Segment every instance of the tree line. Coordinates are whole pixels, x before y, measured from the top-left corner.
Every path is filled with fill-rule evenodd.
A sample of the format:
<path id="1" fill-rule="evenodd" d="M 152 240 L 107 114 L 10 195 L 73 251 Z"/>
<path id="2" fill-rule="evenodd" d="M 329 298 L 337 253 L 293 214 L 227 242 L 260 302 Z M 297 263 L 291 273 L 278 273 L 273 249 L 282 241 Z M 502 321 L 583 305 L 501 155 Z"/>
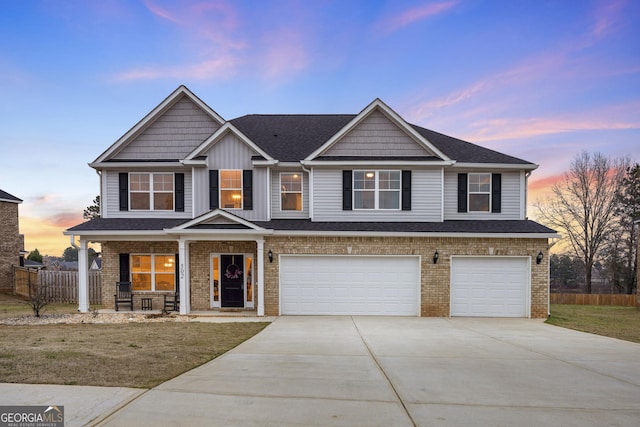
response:
<path id="1" fill-rule="evenodd" d="M 640 220 L 640 164 L 631 162 L 629 158 L 609 158 L 600 153 L 593 154 L 583 151 L 571 161 L 570 168 L 551 189 L 551 196 L 536 204 L 539 221 L 559 232 L 569 248 L 564 253 L 552 255 L 550 259 L 551 289 L 578 289 L 586 293 L 592 293 L 595 284 L 598 291 L 602 292 L 603 286 L 613 293 L 635 293 L 637 287 L 638 249 L 638 233 L 634 221 Z"/>

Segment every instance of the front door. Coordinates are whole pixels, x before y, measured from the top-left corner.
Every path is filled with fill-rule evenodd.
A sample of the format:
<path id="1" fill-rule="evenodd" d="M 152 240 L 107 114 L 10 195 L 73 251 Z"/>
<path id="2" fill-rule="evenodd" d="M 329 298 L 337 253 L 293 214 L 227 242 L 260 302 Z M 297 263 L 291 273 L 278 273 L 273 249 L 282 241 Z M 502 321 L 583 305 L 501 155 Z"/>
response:
<path id="1" fill-rule="evenodd" d="M 220 279 L 221 289 L 221 307 L 244 307 L 244 291 L 243 287 L 244 281 L 244 255 L 221 255 L 220 258 L 221 267 L 220 271 L 221 275 Z"/>

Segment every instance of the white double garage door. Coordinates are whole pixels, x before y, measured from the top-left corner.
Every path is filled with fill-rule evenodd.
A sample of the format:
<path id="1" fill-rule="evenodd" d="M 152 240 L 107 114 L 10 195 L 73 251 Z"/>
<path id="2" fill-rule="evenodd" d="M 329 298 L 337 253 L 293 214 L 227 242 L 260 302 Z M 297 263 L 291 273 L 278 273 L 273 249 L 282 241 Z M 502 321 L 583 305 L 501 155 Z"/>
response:
<path id="1" fill-rule="evenodd" d="M 416 256 L 366 256 L 280 255 L 280 312 L 284 315 L 379 315 L 418 316 L 420 312 L 420 259 Z M 459 257 L 453 256 L 451 262 L 450 316 L 515 317 L 529 317 L 530 266 L 528 257 Z"/>

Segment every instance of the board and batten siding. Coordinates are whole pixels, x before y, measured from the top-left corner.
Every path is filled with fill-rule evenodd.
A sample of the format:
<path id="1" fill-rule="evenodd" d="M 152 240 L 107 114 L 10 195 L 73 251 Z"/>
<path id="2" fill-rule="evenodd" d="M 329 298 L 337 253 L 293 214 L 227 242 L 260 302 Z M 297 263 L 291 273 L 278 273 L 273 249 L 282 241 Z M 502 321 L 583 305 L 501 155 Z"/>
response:
<path id="1" fill-rule="evenodd" d="M 521 208 L 521 194 L 524 190 L 521 183 L 525 181 L 521 177 L 522 172 L 518 171 L 482 170 L 446 170 L 444 178 L 444 220 L 524 220 L 524 212 Z M 501 173 L 502 177 L 501 182 L 501 213 L 477 212 L 457 213 L 458 204 L 457 200 L 458 196 L 458 173 Z"/>
<path id="2" fill-rule="evenodd" d="M 268 200 L 269 186 L 269 176 L 267 168 L 253 168 L 251 158 L 257 154 L 246 144 L 231 132 L 228 132 L 207 151 L 203 155 L 207 156 L 207 168 L 198 168 L 194 170 L 194 187 L 196 201 L 194 207 L 194 218 L 209 211 L 209 170 L 253 170 L 253 210 L 227 209 L 231 213 L 250 221 L 268 221 L 269 204 Z"/>
<path id="3" fill-rule="evenodd" d="M 191 171 L 186 169 L 171 168 L 173 169 L 153 170 L 137 170 L 133 171 L 123 170 L 102 170 L 103 188 L 104 201 L 102 206 L 104 218 L 192 218 L 192 182 Z M 151 211 L 147 210 L 133 211 L 119 211 L 119 172 L 148 173 L 184 173 L 184 212 L 166 211 Z"/>
<path id="4" fill-rule="evenodd" d="M 315 168 L 313 172 L 314 181 L 313 186 L 313 204 L 314 208 L 313 217 L 314 221 L 377 221 L 400 222 L 404 221 L 437 222 L 441 221 L 441 181 L 442 173 L 439 168 L 429 169 L 412 170 L 412 211 L 392 210 L 354 210 L 348 211 L 342 210 L 342 169 L 321 169 Z M 389 168 L 397 171 L 403 168 Z"/>
<path id="5" fill-rule="evenodd" d="M 328 156 L 425 156 L 434 154 L 421 146 L 396 125 L 381 112 L 377 110 L 372 113 L 325 152 L 322 154 Z"/>
<path id="6" fill-rule="evenodd" d="M 131 142 L 115 155 L 113 159 L 134 159 L 139 160 L 162 159 L 183 159 L 200 144 L 215 132 L 220 127 L 219 123 L 212 118 L 186 97 L 182 97 Z"/>
<path id="7" fill-rule="evenodd" d="M 309 175 L 305 172 L 301 170 L 281 169 L 276 169 L 271 171 L 271 217 L 274 219 L 305 219 L 309 218 Z M 280 182 L 280 173 L 283 172 L 298 173 L 302 175 L 303 184 L 302 193 L 302 211 L 281 211 L 281 205 Z"/>

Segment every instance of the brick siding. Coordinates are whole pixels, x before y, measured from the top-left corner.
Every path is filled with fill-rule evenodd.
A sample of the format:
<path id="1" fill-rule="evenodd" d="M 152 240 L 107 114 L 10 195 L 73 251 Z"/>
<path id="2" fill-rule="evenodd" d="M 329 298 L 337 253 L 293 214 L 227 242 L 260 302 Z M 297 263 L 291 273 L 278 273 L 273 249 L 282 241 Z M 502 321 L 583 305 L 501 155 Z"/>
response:
<path id="1" fill-rule="evenodd" d="M 346 255 L 350 246 L 352 255 L 421 255 L 421 316 L 448 317 L 450 312 L 450 271 L 452 255 L 465 255 L 488 256 L 491 247 L 495 256 L 531 256 L 531 302 L 530 313 L 532 318 L 546 318 L 548 314 L 548 239 L 447 238 L 417 237 L 343 237 L 267 236 L 265 240 L 264 281 L 265 315 L 279 316 L 279 270 L 278 255 L 289 254 Z M 191 310 L 208 310 L 211 306 L 210 295 L 211 253 L 247 253 L 256 254 L 256 242 L 228 242 L 192 242 L 189 247 L 190 258 Z M 103 246 L 103 302 L 106 307 L 113 307 L 113 295 L 116 283 L 119 279 L 119 253 L 177 253 L 177 242 L 105 242 Z M 139 293 L 154 298 L 154 308 L 162 305 L 162 292 L 149 293 Z M 541 264 L 536 264 L 535 258 L 541 250 L 545 257 Z M 270 249 L 274 254 L 274 261 L 270 264 L 266 257 Z M 437 250 L 439 254 L 438 264 L 433 264 L 433 254 Z M 135 298 L 136 306 L 141 301 Z M 257 308 L 257 291 L 255 304 Z"/>
<path id="2" fill-rule="evenodd" d="M 14 203 L 0 201 L 0 292 L 13 292 L 13 267 L 19 265 L 20 240 L 19 231 L 18 204 Z"/>

